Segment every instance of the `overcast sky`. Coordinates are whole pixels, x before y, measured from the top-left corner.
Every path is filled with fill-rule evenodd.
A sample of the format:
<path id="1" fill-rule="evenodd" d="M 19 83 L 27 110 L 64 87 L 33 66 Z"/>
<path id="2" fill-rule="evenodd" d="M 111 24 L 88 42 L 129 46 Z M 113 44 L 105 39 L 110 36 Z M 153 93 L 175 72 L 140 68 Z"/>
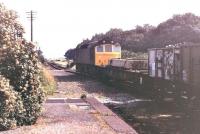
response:
<path id="1" fill-rule="evenodd" d="M 191 12 L 196 14 L 200 16 L 200 9 L 198 0 L 0 0 L 2 2 L 9 8 L 17 11 L 21 22 L 25 27 L 26 35 L 27 40 L 30 40 L 30 23 L 27 18 L 26 12 L 32 10 L 37 12 L 35 21 L 34 22 L 34 41 L 37 41 L 42 50 L 47 58 L 53 58 L 62 57 L 67 49 L 73 48 L 84 39 L 92 37 L 95 33 L 104 33 L 111 28 L 120 28 L 124 30 L 129 30 L 135 28 L 136 25 L 150 24 L 155 26 L 171 17 L 175 14 L 182 14 L 187 12 Z"/>

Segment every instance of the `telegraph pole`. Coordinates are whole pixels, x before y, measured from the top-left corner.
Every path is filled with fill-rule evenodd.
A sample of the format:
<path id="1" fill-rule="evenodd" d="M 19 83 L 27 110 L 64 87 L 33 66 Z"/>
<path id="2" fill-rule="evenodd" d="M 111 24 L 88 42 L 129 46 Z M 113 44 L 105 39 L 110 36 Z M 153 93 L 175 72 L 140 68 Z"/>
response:
<path id="1" fill-rule="evenodd" d="M 26 14 L 29 16 L 26 18 L 30 19 L 31 25 L 31 42 L 33 42 L 33 21 L 35 18 L 35 14 L 37 13 L 31 10 L 30 12 L 26 12 Z"/>

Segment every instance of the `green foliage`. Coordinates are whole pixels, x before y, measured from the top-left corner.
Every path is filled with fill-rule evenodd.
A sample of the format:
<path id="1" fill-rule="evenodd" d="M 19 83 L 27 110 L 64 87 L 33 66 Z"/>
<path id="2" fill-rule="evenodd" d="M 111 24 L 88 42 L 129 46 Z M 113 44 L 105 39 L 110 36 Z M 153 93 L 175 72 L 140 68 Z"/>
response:
<path id="1" fill-rule="evenodd" d="M 40 81 L 40 70 L 38 66 L 38 59 L 36 54 L 33 49 L 33 45 L 29 43 L 24 42 L 23 44 L 13 42 L 13 44 L 7 45 L 7 47 L 2 50 L 7 52 L 6 53 L 0 61 L 1 62 L 0 66 L 0 70 L 2 74 L 3 75 L 10 80 L 10 84 L 13 86 L 15 91 L 19 92 L 22 98 L 23 103 L 25 111 L 25 115 L 23 119 L 23 124 L 33 124 L 36 120 L 41 110 L 41 103 L 43 102 L 44 96 L 41 86 Z"/>
<path id="2" fill-rule="evenodd" d="M 75 49 L 70 49 L 66 51 L 65 55 L 64 55 L 67 60 L 71 60 L 74 59 L 75 55 Z"/>
<path id="3" fill-rule="evenodd" d="M 33 124 L 36 120 L 40 114 L 42 102 L 44 101 L 44 94 L 41 86 L 40 75 L 40 69 L 38 65 L 38 56 L 34 49 L 34 45 L 23 40 L 17 37 L 17 34 L 23 32 L 23 28 L 18 22 L 16 13 L 10 10 L 8 10 L 0 3 L 0 11 L 1 15 L 0 26 L 0 72 L 5 78 L 10 80 L 10 85 L 13 86 L 13 89 L 9 90 L 10 94 L 14 94 L 16 92 L 20 99 L 15 99 L 16 103 L 23 105 L 23 111 L 22 115 L 16 113 L 16 118 L 17 125 Z M 3 115 L 2 118 L 9 119 L 9 117 Z M 5 124 L 0 124 L 1 126 Z"/>
<path id="4" fill-rule="evenodd" d="M 18 123 L 19 125 L 20 123 L 20 118 L 23 117 L 23 112 L 24 112 L 23 108 L 23 104 L 22 103 L 21 98 L 17 92 L 13 90 L 13 87 L 9 85 L 9 80 L 0 75 L 0 130 L 5 130 L 16 127 Z"/>

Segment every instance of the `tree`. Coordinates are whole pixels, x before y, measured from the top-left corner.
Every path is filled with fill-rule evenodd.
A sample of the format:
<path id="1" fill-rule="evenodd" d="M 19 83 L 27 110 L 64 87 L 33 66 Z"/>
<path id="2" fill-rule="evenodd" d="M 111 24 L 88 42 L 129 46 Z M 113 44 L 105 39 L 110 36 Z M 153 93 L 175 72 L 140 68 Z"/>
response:
<path id="1" fill-rule="evenodd" d="M 171 18 L 161 23 L 156 27 L 146 24 L 142 26 L 137 25 L 135 28 L 130 30 L 124 31 L 121 29 L 113 28 L 104 34 L 95 34 L 92 38 L 91 40 L 84 41 L 80 43 L 81 45 L 95 41 L 99 41 L 105 38 L 109 38 L 112 40 L 121 44 L 123 50 L 125 50 L 135 52 L 146 52 L 150 48 L 157 48 L 164 47 L 170 44 L 173 44 L 185 42 L 193 42 L 195 43 L 200 42 L 200 17 L 195 15 L 191 13 L 185 13 L 187 14 L 179 15 L 175 15 Z"/>
<path id="2" fill-rule="evenodd" d="M 75 57 L 75 49 L 68 49 L 70 50 L 66 51 L 65 55 L 64 55 L 66 59 L 73 60 Z"/>

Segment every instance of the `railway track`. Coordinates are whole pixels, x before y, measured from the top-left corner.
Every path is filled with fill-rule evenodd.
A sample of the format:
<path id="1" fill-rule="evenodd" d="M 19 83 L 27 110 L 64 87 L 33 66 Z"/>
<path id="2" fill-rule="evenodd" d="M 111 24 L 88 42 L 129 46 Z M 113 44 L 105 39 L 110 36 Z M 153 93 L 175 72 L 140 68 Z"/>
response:
<path id="1" fill-rule="evenodd" d="M 58 70 L 63 70 L 67 68 L 62 67 L 55 63 L 51 62 L 47 62 L 48 65 L 52 68 Z"/>
<path id="2" fill-rule="evenodd" d="M 176 91 L 171 91 L 171 88 L 167 88 L 167 91 L 166 89 L 161 91 L 153 90 L 145 90 L 145 93 L 143 88 L 143 86 L 139 84 L 138 86 L 137 82 L 127 81 L 120 81 L 112 79 L 99 77 L 96 75 L 92 75 L 88 73 L 72 71 L 73 70 L 67 70 L 66 68 L 62 67 L 55 63 L 49 62 L 48 61 L 48 65 L 52 68 L 58 70 L 65 70 L 65 72 L 74 73 L 72 74 L 80 75 L 85 77 L 89 77 L 93 79 L 96 79 L 102 82 L 107 85 L 114 87 L 123 88 L 121 89 L 126 89 L 126 92 L 128 92 L 147 97 L 154 98 L 155 94 L 157 96 L 156 100 L 161 101 L 165 101 L 170 99 L 171 100 L 183 100 L 183 97 L 180 97 L 183 95 L 180 95 L 184 91 L 180 91 L 174 90 Z"/>

